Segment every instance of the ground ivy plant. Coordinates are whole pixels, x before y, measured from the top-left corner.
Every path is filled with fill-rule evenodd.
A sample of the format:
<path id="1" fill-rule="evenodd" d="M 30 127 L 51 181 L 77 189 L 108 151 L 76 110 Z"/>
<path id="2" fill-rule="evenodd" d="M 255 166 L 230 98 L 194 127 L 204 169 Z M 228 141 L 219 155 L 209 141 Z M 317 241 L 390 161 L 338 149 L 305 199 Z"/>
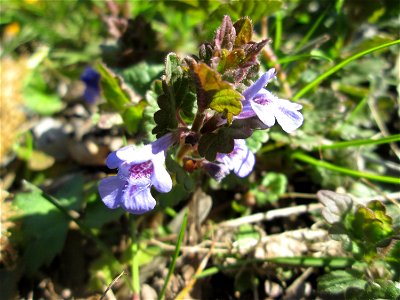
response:
<path id="1" fill-rule="evenodd" d="M 178 175 L 174 181 L 169 172 L 177 173 L 165 167 L 165 162 L 167 154 L 187 172 L 204 172 L 219 181 L 232 172 L 241 177 L 246 177 L 252 172 L 255 162 L 255 156 L 246 144 L 246 139 L 250 137 L 255 130 L 265 130 L 278 123 L 285 132 L 291 133 L 303 124 L 302 105 L 277 97 L 264 87 L 277 76 L 274 68 L 260 75 L 260 66 L 257 57 L 261 50 L 269 41 L 265 39 L 257 42 L 253 41 L 253 22 L 246 16 L 232 23 L 230 16 L 225 16 L 220 27 L 216 31 L 213 41 L 203 43 L 199 48 L 198 56 L 181 57 L 174 53 L 169 53 L 165 60 L 165 70 L 161 80 L 156 81 L 155 86 L 159 110 L 154 113 L 155 126 L 152 132 L 158 138 L 153 142 L 144 146 L 129 145 L 109 154 L 106 163 L 109 168 L 118 170 L 118 175 L 102 179 L 99 184 L 99 193 L 106 206 L 112 209 L 120 207 L 133 214 L 143 214 L 153 209 L 157 203 L 151 193 L 152 185 L 158 192 L 165 193 L 170 192 L 174 183 L 180 184 Z M 107 93 L 122 95 L 113 95 L 112 107 L 120 111 L 127 129 L 135 130 L 135 115 L 142 114 L 143 108 L 139 106 L 133 107 L 128 105 L 127 97 L 121 89 L 112 91 L 118 83 L 118 78 L 110 76 L 105 66 L 101 65 L 97 68 L 103 78 L 109 78 L 101 81 L 101 85 Z"/>

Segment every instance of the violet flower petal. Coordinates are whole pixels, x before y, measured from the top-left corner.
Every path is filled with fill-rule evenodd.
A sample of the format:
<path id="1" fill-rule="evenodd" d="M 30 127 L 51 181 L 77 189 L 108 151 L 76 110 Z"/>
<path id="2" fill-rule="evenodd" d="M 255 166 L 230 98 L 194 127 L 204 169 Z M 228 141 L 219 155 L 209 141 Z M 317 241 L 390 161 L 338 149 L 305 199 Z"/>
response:
<path id="1" fill-rule="evenodd" d="M 151 210 L 155 207 L 156 203 L 155 199 L 153 197 L 150 192 L 150 188 L 151 184 L 149 179 L 142 178 L 135 180 L 129 180 L 127 185 L 122 196 L 122 200 L 121 207 L 130 213 L 135 214 L 142 214 L 147 212 Z"/>
<path id="2" fill-rule="evenodd" d="M 242 159 L 242 160 L 235 165 L 234 172 L 237 176 L 242 177 L 242 178 L 248 176 L 252 171 L 254 167 L 255 163 L 255 157 L 253 153 L 248 149 L 243 153 L 244 155 Z"/>
<path id="3" fill-rule="evenodd" d="M 261 76 L 260 77 L 255 83 L 248 88 L 242 93 L 246 100 L 252 99 L 269 81 L 275 77 L 275 70 L 273 67 Z"/>
<path id="4" fill-rule="evenodd" d="M 204 169 L 206 170 L 209 175 L 217 181 L 219 182 L 229 174 L 230 172 L 229 168 L 224 164 L 220 164 L 208 162 L 203 164 Z"/>
<path id="5" fill-rule="evenodd" d="M 147 161 L 151 160 L 151 159 L 153 155 L 151 149 L 151 144 L 140 147 L 128 146 L 120 149 L 116 151 L 116 155 L 119 159 L 128 163 L 138 164 Z"/>
<path id="6" fill-rule="evenodd" d="M 268 127 L 272 127 L 275 123 L 275 117 L 274 112 L 275 110 L 274 105 L 272 102 L 268 104 L 264 104 L 264 105 L 257 103 L 253 101 L 252 100 L 251 105 L 255 113 L 262 122 Z"/>
<path id="7" fill-rule="evenodd" d="M 168 133 L 163 136 L 159 138 L 151 144 L 152 153 L 155 154 L 156 154 L 167 149 L 175 142 L 175 138 L 173 134 L 172 133 Z"/>
<path id="8" fill-rule="evenodd" d="M 113 169 L 118 168 L 125 160 L 122 159 L 117 156 L 117 152 L 120 152 L 131 151 L 132 147 L 133 146 L 127 146 L 122 148 L 117 151 L 111 152 L 108 156 L 106 160 L 106 164 L 108 168 Z"/>
<path id="9" fill-rule="evenodd" d="M 119 207 L 121 203 L 120 199 L 121 199 L 122 190 L 125 184 L 125 182 L 116 176 L 112 176 L 103 179 L 100 181 L 98 186 L 100 197 L 101 195 L 102 200 L 107 207 L 111 209 L 115 209 Z"/>
<path id="10" fill-rule="evenodd" d="M 274 112 L 277 120 L 282 129 L 288 133 L 290 133 L 294 131 L 302 125 L 304 118 L 302 114 L 297 110 L 301 109 L 301 105 L 297 104 L 298 103 L 293 103 L 287 100 L 279 99 L 275 109 Z"/>
<path id="11" fill-rule="evenodd" d="M 159 152 L 158 154 L 153 157 L 153 166 L 154 170 L 151 177 L 151 181 L 153 186 L 160 192 L 165 193 L 169 192 L 172 188 L 172 180 L 169 174 L 163 165 L 165 161 L 165 157 L 163 152 Z"/>

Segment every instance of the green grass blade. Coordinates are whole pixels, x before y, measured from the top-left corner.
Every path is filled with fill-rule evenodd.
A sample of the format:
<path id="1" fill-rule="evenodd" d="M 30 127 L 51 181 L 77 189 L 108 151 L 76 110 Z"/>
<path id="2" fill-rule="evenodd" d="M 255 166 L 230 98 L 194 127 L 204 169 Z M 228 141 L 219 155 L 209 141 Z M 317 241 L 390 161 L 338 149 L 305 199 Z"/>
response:
<path id="1" fill-rule="evenodd" d="M 322 21 L 325 17 L 330 8 L 330 6 L 328 6 L 328 8 L 321 14 L 307 33 L 295 48 L 294 53 L 296 53 L 300 51 L 304 45 L 308 42 L 310 38 L 314 33 L 317 29 Z"/>
<path id="2" fill-rule="evenodd" d="M 400 134 L 396 134 L 398 135 L 392 135 L 378 139 L 366 139 L 354 140 L 350 141 L 338 142 L 328 145 L 323 145 L 316 147 L 316 148 L 324 150 L 327 149 L 336 149 L 343 148 L 360 146 L 373 145 L 377 145 L 386 143 L 390 143 L 400 141 Z"/>
<path id="3" fill-rule="evenodd" d="M 176 261 L 179 255 L 180 249 L 183 239 L 186 228 L 187 220 L 187 212 L 186 212 L 183 219 L 180 231 L 176 245 L 174 254 L 170 265 L 169 270 L 162 289 L 160 295 L 159 293 L 158 299 L 160 300 L 164 299 L 166 290 L 171 277 L 174 271 L 176 263 Z"/>
<path id="4" fill-rule="evenodd" d="M 281 12 L 277 12 L 275 17 L 276 17 L 275 21 L 276 27 L 275 31 L 274 50 L 276 52 L 280 50 L 281 45 L 282 29 L 282 25 L 283 13 Z"/>
<path id="5" fill-rule="evenodd" d="M 396 40 L 374 47 L 368 49 L 357 53 L 344 60 L 331 68 L 324 73 L 319 76 L 314 80 L 300 90 L 292 99 L 295 100 L 299 99 L 301 97 L 312 89 L 324 80 L 342 68 L 351 62 L 361 57 L 376 51 L 395 45 L 400 43 L 400 40 Z"/>
<path id="6" fill-rule="evenodd" d="M 376 181 L 395 184 L 400 184 L 400 179 L 395 177 L 379 175 L 377 174 L 358 171 L 342 167 L 323 161 L 319 160 L 300 152 L 296 152 L 290 156 L 294 159 L 299 160 L 314 166 L 321 167 L 333 171 L 351 176 L 360 178 L 364 178 Z"/>
<path id="7" fill-rule="evenodd" d="M 354 263 L 354 259 L 345 257 L 277 257 L 275 258 L 268 259 L 268 262 L 270 262 L 282 265 L 296 266 L 309 267 L 320 267 L 341 268 L 350 267 Z"/>
<path id="8" fill-rule="evenodd" d="M 221 271 L 230 269 L 241 268 L 246 265 L 255 264 L 261 264 L 267 262 L 269 262 L 281 265 L 301 267 L 328 267 L 334 269 L 340 269 L 352 266 L 355 261 L 353 258 L 345 257 L 275 257 L 277 258 L 257 259 L 248 259 L 243 261 L 239 261 L 235 264 L 224 266 L 220 265 L 214 266 L 204 270 L 196 276 L 197 279 L 207 277 L 216 274 Z"/>

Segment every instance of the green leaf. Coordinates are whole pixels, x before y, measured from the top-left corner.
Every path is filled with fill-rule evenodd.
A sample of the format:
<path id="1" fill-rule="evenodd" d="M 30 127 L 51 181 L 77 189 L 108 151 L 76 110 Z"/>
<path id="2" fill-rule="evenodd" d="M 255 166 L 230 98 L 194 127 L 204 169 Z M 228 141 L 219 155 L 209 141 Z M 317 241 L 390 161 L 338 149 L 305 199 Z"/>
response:
<path id="1" fill-rule="evenodd" d="M 143 113 L 144 110 L 146 106 L 145 102 L 141 101 L 137 105 L 127 108 L 121 115 L 128 132 L 133 133 L 137 132 L 142 121 Z"/>
<path id="2" fill-rule="evenodd" d="M 239 115 L 242 110 L 242 106 L 241 99 L 244 97 L 240 93 L 234 90 L 230 89 L 224 89 L 215 93 L 210 104 L 210 108 L 218 112 L 226 114 L 228 124 L 232 123 L 233 116 Z"/>
<path id="3" fill-rule="evenodd" d="M 367 205 L 368 208 L 372 210 L 375 214 L 375 216 L 377 219 L 390 226 L 392 225 L 392 218 L 388 215 L 386 213 L 386 208 L 382 202 L 378 201 L 374 200 L 376 201 L 370 201 Z"/>
<path id="4" fill-rule="evenodd" d="M 44 115 L 51 115 L 60 111 L 64 106 L 59 96 L 55 94 L 48 94 L 31 88 L 27 88 L 29 89 L 24 90 L 24 101 L 26 106 L 31 110 L 39 114 Z"/>
<path id="5" fill-rule="evenodd" d="M 78 210 L 82 207 L 83 194 L 84 176 L 80 173 L 76 173 L 78 174 L 73 174 L 63 177 L 57 184 L 54 188 L 54 197 L 58 198 L 59 203 L 66 208 L 74 210 Z"/>
<path id="6" fill-rule="evenodd" d="M 178 258 L 183 238 L 186 230 L 187 222 L 187 211 L 184 215 L 177 242 L 176 243 L 175 247 L 175 251 L 172 257 L 172 260 L 168 269 L 168 273 L 164 282 L 164 284 L 160 293 L 158 299 L 164 299 L 165 293 L 172 274 L 173 274 L 175 267 L 177 258 Z"/>
<path id="7" fill-rule="evenodd" d="M 99 62 L 96 66 L 96 70 L 100 73 L 101 77 L 100 84 L 104 97 L 108 104 L 114 109 L 119 112 L 123 112 L 131 102 L 128 93 L 121 88 L 123 83 L 122 78 L 116 75 L 103 64 Z"/>
<path id="8" fill-rule="evenodd" d="M 25 104 L 29 109 L 37 113 L 44 115 L 51 115 L 55 113 L 60 111 L 64 106 L 59 96 L 53 91 L 49 90 L 48 84 L 44 78 L 41 72 L 35 70 L 27 75 L 23 83 L 23 96 Z"/>
<path id="9" fill-rule="evenodd" d="M 23 248 L 23 261 L 28 274 L 33 274 L 40 266 L 50 264 L 56 255 L 62 251 L 65 241 L 68 229 L 69 220 L 54 206 L 50 203 L 37 191 L 27 193 L 22 193 L 18 194 L 13 202 L 13 206 L 15 207 L 17 212 L 15 217 L 15 221 L 19 220 L 22 224 Z"/>
<path id="10" fill-rule="evenodd" d="M 235 291 L 236 291 L 242 294 L 243 293 L 252 289 L 254 286 L 256 278 L 254 272 L 253 272 L 249 270 L 244 270 L 236 273 L 234 283 Z"/>
<path id="11" fill-rule="evenodd" d="M 139 250 L 136 255 L 137 255 L 137 259 L 139 266 L 142 266 L 147 264 L 153 261 L 155 256 L 160 256 L 162 252 L 162 250 L 160 247 L 154 246 L 140 245 Z"/>
<path id="12" fill-rule="evenodd" d="M 100 229 L 103 225 L 109 222 L 117 220 L 121 217 L 125 210 L 120 209 L 112 210 L 106 207 L 102 201 L 100 201 L 99 195 L 97 187 L 97 182 L 93 187 L 88 193 L 86 197 L 86 205 L 84 213 L 83 222 L 87 227 L 92 228 Z"/>
<path id="13" fill-rule="evenodd" d="M 399 282 L 394 282 L 390 280 L 379 279 L 373 282 L 369 282 L 366 287 L 364 293 L 364 299 L 399 299 L 400 295 L 400 289 Z"/>
<path id="14" fill-rule="evenodd" d="M 261 182 L 261 185 L 256 187 L 252 192 L 255 194 L 256 198 L 257 204 L 261 206 L 266 204 L 269 202 L 273 202 L 278 200 L 281 195 L 285 193 L 288 184 L 287 177 L 283 174 L 270 172 L 266 175 L 265 175 Z"/>
<path id="15" fill-rule="evenodd" d="M 177 128 L 178 124 L 175 116 L 176 110 L 175 96 L 165 80 L 162 81 L 163 94 L 158 96 L 157 103 L 160 109 L 154 115 L 154 120 L 157 125 L 153 130 L 153 133 L 160 137 L 167 133 L 170 130 Z"/>
<path id="16" fill-rule="evenodd" d="M 183 71 L 181 67 L 181 59 L 174 53 L 169 53 L 166 58 L 165 61 L 165 79 L 167 83 L 173 83 L 183 75 Z"/>
<path id="17" fill-rule="evenodd" d="M 90 278 L 89 282 L 89 286 L 94 290 L 100 290 L 104 289 L 104 283 L 111 283 L 115 279 L 117 275 L 123 271 L 118 263 L 118 261 L 111 256 L 105 255 L 101 255 L 100 257 L 91 262 L 89 269 Z"/>
<path id="18" fill-rule="evenodd" d="M 111 71 L 104 65 L 99 62 L 96 66 L 96 70 L 100 73 L 101 77 L 100 84 L 104 97 L 109 105 L 120 114 L 123 119 L 127 129 L 129 133 L 133 134 L 138 130 L 139 124 L 142 119 L 142 116 L 144 108 L 142 104 L 133 105 L 131 101 L 129 93 L 126 88 L 122 88 L 124 84 L 122 78 L 116 75 Z"/>
<path id="19" fill-rule="evenodd" d="M 145 97 L 146 91 L 150 89 L 151 83 L 160 76 L 165 66 L 158 64 L 150 64 L 146 62 L 141 62 L 130 67 L 122 70 L 121 74 L 127 84 L 140 95 Z"/>
<path id="20" fill-rule="evenodd" d="M 392 221 L 390 216 L 386 215 L 386 211 L 384 206 L 379 201 L 373 201 L 369 203 L 367 207 L 362 206 L 358 208 L 354 214 L 354 219 L 351 224 L 353 225 L 351 229 L 354 236 L 361 240 L 362 242 L 366 242 L 372 244 L 371 247 L 376 244 L 385 239 L 389 237 L 393 234 Z"/>
<path id="21" fill-rule="evenodd" d="M 231 84 L 221 79 L 221 75 L 217 72 L 204 63 L 201 63 L 193 65 L 193 69 L 196 74 L 197 75 L 200 82 L 201 86 L 204 91 L 209 92 L 216 91 L 224 89 L 231 89 L 233 88 Z"/>
<path id="22" fill-rule="evenodd" d="M 252 38 L 253 28 L 252 22 L 249 17 L 244 17 L 235 22 L 234 25 L 233 25 L 236 31 L 235 47 L 237 47 L 241 46 L 250 42 Z"/>
<path id="23" fill-rule="evenodd" d="M 265 130 L 255 130 L 251 136 L 246 140 L 246 143 L 249 149 L 254 153 L 258 152 L 261 148 L 263 144 L 264 143 L 268 141 L 269 137 L 269 135 L 267 131 Z"/>
<path id="24" fill-rule="evenodd" d="M 363 279 L 363 275 L 361 272 L 354 270 L 337 270 L 327 274 L 323 275 L 318 278 L 318 290 L 322 293 L 331 295 L 344 294 L 348 289 L 353 288 L 359 289 L 363 290 L 367 282 Z"/>

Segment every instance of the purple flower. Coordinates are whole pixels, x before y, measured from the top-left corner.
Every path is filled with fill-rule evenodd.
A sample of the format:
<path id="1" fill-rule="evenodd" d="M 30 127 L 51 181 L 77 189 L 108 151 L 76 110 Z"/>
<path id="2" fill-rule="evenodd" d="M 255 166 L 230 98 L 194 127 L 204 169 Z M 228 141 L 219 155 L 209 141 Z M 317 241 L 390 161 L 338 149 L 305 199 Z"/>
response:
<path id="1" fill-rule="evenodd" d="M 83 96 L 87 103 L 92 104 L 96 102 L 100 95 L 100 82 L 101 76 L 96 70 L 91 67 L 86 67 L 84 71 L 82 73 L 80 78 L 85 84 L 85 88 Z"/>
<path id="2" fill-rule="evenodd" d="M 275 119 L 285 132 L 291 133 L 292 132 L 302 125 L 304 119 L 302 115 L 299 111 L 302 107 L 300 104 L 294 103 L 288 100 L 280 99 L 265 89 L 263 88 L 269 81 L 275 77 L 275 69 L 272 68 L 264 74 L 252 85 L 243 92 L 245 99 L 242 103 L 243 107 L 242 112 L 234 119 L 245 119 L 257 116 L 260 120 L 267 128 L 272 127 L 275 123 Z"/>
<path id="3" fill-rule="evenodd" d="M 246 145 L 245 140 L 240 139 L 236 139 L 233 151 L 229 154 L 219 153 L 217 154 L 216 161 L 214 162 L 205 163 L 204 166 L 208 173 L 218 181 L 222 180 L 226 176 L 232 171 L 239 177 L 245 177 L 249 175 L 253 169 L 255 162 L 255 157 L 253 153 L 248 149 Z"/>
<path id="4" fill-rule="evenodd" d="M 102 179 L 99 183 L 99 192 L 102 200 L 108 208 L 113 209 L 120 207 L 133 214 L 142 214 L 151 210 L 155 207 L 156 203 L 150 191 L 152 185 L 160 192 L 165 193 L 170 191 L 172 187 L 172 181 L 170 176 L 164 166 L 166 149 L 174 143 L 174 139 L 172 134 L 167 134 L 162 137 L 151 144 L 138 148 L 131 146 L 127 146 L 117 151 L 110 153 L 106 161 L 107 166 L 112 169 L 118 168 L 118 175 Z"/>

